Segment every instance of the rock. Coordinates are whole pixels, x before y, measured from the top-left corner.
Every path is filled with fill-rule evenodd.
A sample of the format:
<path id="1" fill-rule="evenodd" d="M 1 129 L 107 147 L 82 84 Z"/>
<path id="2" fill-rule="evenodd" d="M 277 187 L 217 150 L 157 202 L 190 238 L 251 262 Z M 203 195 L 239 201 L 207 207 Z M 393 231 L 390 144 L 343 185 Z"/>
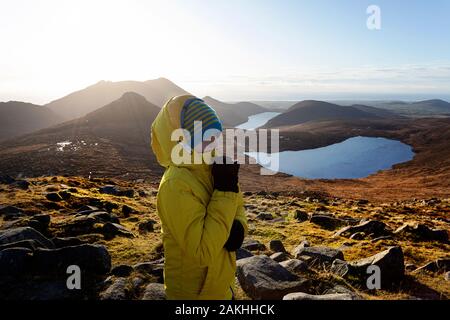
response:
<path id="1" fill-rule="evenodd" d="M 236 252 L 236 260 L 238 260 L 246 258 L 253 256 L 253 254 L 249 251 L 248 250 L 243 248 L 238 248 Z"/>
<path id="2" fill-rule="evenodd" d="M 27 190 L 31 184 L 28 181 L 24 180 L 17 180 L 10 184 L 10 185 L 17 188 L 24 190 Z"/>
<path id="3" fill-rule="evenodd" d="M 16 181 L 15 179 L 8 175 L 0 175 L 0 184 L 10 184 Z"/>
<path id="4" fill-rule="evenodd" d="M 108 213 L 109 212 L 99 211 L 95 211 L 97 212 L 90 213 L 88 216 L 88 218 L 94 218 L 96 221 L 101 222 L 106 222 L 119 223 L 119 219 L 116 215 Z"/>
<path id="5" fill-rule="evenodd" d="M 296 292 L 294 293 L 290 293 L 283 297 L 283 300 L 304 300 L 302 301 L 311 300 L 317 300 L 321 301 L 334 300 L 355 300 L 355 298 L 353 295 L 346 293 L 325 294 L 321 295 L 314 295 L 308 294 L 301 292 Z"/>
<path id="6" fill-rule="evenodd" d="M 92 233 L 96 231 L 94 227 L 95 223 L 97 222 L 95 218 L 84 215 L 81 215 L 76 217 L 67 223 L 62 226 L 64 230 L 65 235 L 70 236 L 75 236 L 85 234 Z"/>
<path id="7" fill-rule="evenodd" d="M 286 251 L 283 244 L 280 240 L 271 240 L 269 243 L 269 247 L 272 252 L 286 252 Z"/>
<path id="8" fill-rule="evenodd" d="M 153 232 L 154 230 L 154 224 L 157 223 L 153 220 L 145 220 L 147 221 L 143 221 L 138 224 L 138 230 L 141 232 Z"/>
<path id="9" fill-rule="evenodd" d="M 69 200 L 72 196 L 70 192 L 66 191 L 61 191 L 58 193 L 63 200 Z"/>
<path id="10" fill-rule="evenodd" d="M 427 226 L 423 224 L 405 224 L 398 228 L 393 234 L 404 236 L 408 236 L 414 238 L 418 240 L 430 241 L 434 241 L 447 242 L 448 240 L 448 234 L 446 230 L 442 229 L 432 229 Z"/>
<path id="11" fill-rule="evenodd" d="M 156 283 L 151 283 L 146 286 L 142 299 L 143 300 L 166 300 L 166 296 L 165 291 L 164 284 Z"/>
<path id="12" fill-rule="evenodd" d="M 292 218 L 298 220 L 296 221 L 302 222 L 307 221 L 309 218 L 309 216 L 307 212 L 300 210 L 297 209 L 292 215 Z"/>
<path id="13" fill-rule="evenodd" d="M 134 237 L 133 233 L 132 233 L 127 229 L 121 225 L 115 223 L 111 223 L 109 222 L 104 224 L 101 230 L 102 234 L 106 237 L 104 238 L 111 239 L 115 237 L 115 236 L 119 236 L 131 238 Z"/>
<path id="14" fill-rule="evenodd" d="M 122 208 L 122 212 L 125 217 L 128 217 L 129 215 L 137 212 L 136 210 L 132 208 L 127 205 L 123 205 Z"/>
<path id="15" fill-rule="evenodd" d="M 87 205 L 83 205 L 85 206 L 80 207 L 77 212 L 78 214 L 87 215 L 88 215 L 94 212 L 101 211 L 98 207 Z"/>
<path id="16" fill-rule="evenodd" d="M 113 275 L 119 277 L 128 277 L 133 271 L 134 270 L 132 266 L 121 264 L 122 265 L 118 265 L 112 268 L 111 273 Z"/>
<path id="17" fill-rule="evenodd" d="M 46 196 L 47 200 L 54 202 L 59 202 L 63 200 L 63 199 L 58 193 L 54 192 L 49 192 L 51 193 L 47 193 Z"/>
<path id="18" fill-rule="evenodd" d="M 415 272 L 424 270 L 432 272 L 443 272 L 450 271 L 450 258 L 443 258 L 430 262 L 423 266 L 415 270 Z"/>
<path id="19" fill-rule="evenodd" d="M 349 237 L 355 233 L 362 232 L 368 235 L 370 234 L 376 237 L 386 234 L 386 225 L 382 222 L 375 220 L 367 220 L 369 221 L 364 221 L 356 225 L 352 226 L 348 226 L 341 229 L 334 234 L 333 237 L 343 236 L 344 237 Z"/>
<path id="20" fill-rule="evenodd" d="M 341 250 L 320 246 L 305 247 L 300 245 L 293 250 L 292 254 L 295 258 L 299 259 L 303 256 L 312 257 L 311 263 L 317 263 L 321 264 L 326 263 L 332 263 L 335 259 L 339 259 L 344 260 L 344 256 Z"/>
<path id="21" fill-rule="evenodd" d="M 308 270 L 308 265 L 303 261 L 296 259 L 290 259 L 288 260 L 287 260 L 280 262 L 280 265 L 285 268 L 289 271 L 293 273 L 299 273 L 304 272 Z"/>
<path id="22" fill-rule="evenodd" d="M 48 239 L 39 232 L 34 229 L 30 227 L 21 227 L 17 228 L 0 231 L 0 245 L 16 242 L 24 240 L 33 240 L 37 242 L 41 247 L 50 248 L 54 248 L 54 245 L 51 240 Z"/>
<path id="23" fill-rule="evenodd" d="M 33 261 L 33 272 L 39 275 L 52 274 L 62 276 L 66 276 L 66 270 L 68 266 L 73 265 L 79 266 L 84 275 L 89 274 L 103 275 L 109 273 L 111 266 L 111 258 L 109 253 L 105 246 L 101 245 L 87 244 L 83 244 L 83 245 L 53 249 L 39 249 L 34 252 Z"/>
<path id="24" fill-rule="evenodd" d="M 0 216 L 2 216 L 10 218 L 14 218 L 23 214 L 23 213 L 22 209 L 20 209 L 14 206 L 0 206 Z"/>
<path id="25" fill-rule="evenodd" d="M 52 243 L 53 242 L 56 248 L 59 248 L 71 246 L 77 246 L 85 243 L 83 240 L 77 237 L 68 237 L 64 238 L 56 237 L 54 238 L 52 238 Z"/>
<path id="26" fill-rule="evenodd" d="M 264 255 L 260 255 L 242 259 L 237 262 L 237 277 L 240 285 L 247 295 L 253 299 L 259 300 L 274 299 L 280 299 L 290 292 L 307 291 L 311 285 L 310 281 L 296 276 L 268 257 Z"/>
<path id="27" fill-rule="evenodd" d="M 8 248 L 0 251 L 0 276 L 14 276 L 23 274 L 27 272 L 30 268 L 30 261 L 32 254 L 32 250 L 25 248 Z"/>
<path id="28" fill-rule="evenodd" d="M 42 232 L 46 230 L 47 230 L 51 220 L 51 218 L 49 214 L 40 214 L 33 216 L 33 217 L 28 223 L 29 226 L 37 230 Z"/>
<path id="29" fill-rule="evenodd" d="M 318 225 L 324 228 L 329 230 L 333 230 L 344 225 L 347 225 L 347 221 L 333 217 L 328 215 L 318 214 L 313 214 L 310 219 L 310 222 Z"/>
<path id="30" fill-rule="evenodd" d="M 154 264 L 150 262 L 144 262 L 133 265 L 133 268 L 136 272 L 146 274 L 152 274 L 155 264 Z"/>
<path id="31" fill-rule="evenodd" d="M 281 252 L 276 252 L 270 256 L 271 259 L 277 262 L 281 262 L 290 259 L 289 255 L 287 253 Z"/>
<path id="32" fill-rule="evenodd" d="M 126 278 L 118 278 L 103 292 L 100 295 L 100 300 L 125 300 L 129 299 L 131 295 L 130 284 Z"/>
<path id="33" fill-rule="evenodd" d="M 266 249 L 265 245 L 258 241 L 253 239 L 245 239 L 242 245 L 241 244 L 241 248 L 245 249 L 249 251 L 262 251 L 266 250 Z"/>
<path id="34" fill-rule="evenodd" d="M 42 244 L 34 240 L 22 240 L 20 241 L 14 242 L 6 244 L 0 245 L 0 251 L 10 248 L 26 248 L 33 251 L 37 249 L 38 248 L 46 248 Z"/>
<path id="35" fill-rule="evenodd" d="M 401 247 L 395 246 L 397 247 L 391 247 L 384 251 L 370 257 L 350 262 L 346 262 L 341 260 L 335 260 L 330 271 L 344 278 L 349 278 L 362 283 L 365 283 L 370 274 L 367 273 L 367 268 L 372 265 L 376 265 L 380 268 L 381 276 L 381 287 L 387 289 L 392 287 L 392 285 L 397 284 L 403 279 L 405 271 L 403 253 Z"/>
<path id="36" fill-rule="evenodd" d="M 449 271 L 445 273 L 444 278 L 446 281 L 450 281 L 450 271 Z"/>
<path id="37" fill-rule="evenodd" d="M 273 216 L 271 213 L 259 213 L 256 217 L 256 219 L 265 221 L 268 220 L 273 220 L 274 217 Z"/>
<path id="38" fill-rule="evenodd" d="M 100 193 L 113 195 L 118 196 L 130 197 L 130 198 L 134 197 L 134 190 L 131 189 L 123 190 L 117 186 L 113 185 L 105 185 L 107 186 L 100 187 L 99 190 Z"/>

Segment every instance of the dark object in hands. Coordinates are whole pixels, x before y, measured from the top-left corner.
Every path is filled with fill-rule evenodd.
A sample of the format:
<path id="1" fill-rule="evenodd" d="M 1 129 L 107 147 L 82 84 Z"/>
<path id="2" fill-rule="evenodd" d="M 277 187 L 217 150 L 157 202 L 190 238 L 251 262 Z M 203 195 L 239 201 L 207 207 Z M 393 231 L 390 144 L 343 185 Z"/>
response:
<path id="1" fill-rule="evenodd" d="M 243 226 L 242 225 L 238 220 L 234 220 L 232 226 L 229 237 L 227 241 L 224 246 L 229 252 L 235 251 L 240 248 L 242 244 L 244 239 L 244 235 L 245 231 Z"/>
<path id="2" fill-rule="evenodd" d="M 227 164 L 227 157 L 223 157 L 223 163 L 221 164 L 215 162 L 212 166 L 212 174 L 214 181 L 214 189 L 221 191 L 230 191 L 235 193 L 239 192 L 238 183 L 238 174 L 240 165 L 236 162 Z M 228 162 L 231 162 L 229 158 Z"/>

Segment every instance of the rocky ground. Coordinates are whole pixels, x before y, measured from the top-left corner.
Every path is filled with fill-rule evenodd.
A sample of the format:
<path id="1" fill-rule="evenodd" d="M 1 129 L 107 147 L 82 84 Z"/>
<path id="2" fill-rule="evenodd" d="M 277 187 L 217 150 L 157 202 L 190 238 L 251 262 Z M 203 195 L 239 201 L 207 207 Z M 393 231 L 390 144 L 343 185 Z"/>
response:
<path id="1" fill-rule="evenodd" d="M 325 299 L 447 299 L 450 295 L 450 245 L 448 237 L 449 227 L 450 199 L 415 199 L 389 203 L 373 203 L 363 199 L 351 200 L 327 197 L 319 193 L 307 192 L 293 194 L 260 191 L 244 193 L 249 223 L 249 234 L 238 254 L 236 281 L 236 294 L 238 299 L 292 299 L 296 300 Z M 156 211 L 157 181 L 127 181 L 112 179 L 90 179 L 71 176 L 66 177 L 58 176 L 16 180 L 2 175 L 0 184 L 0 299 L 164 299 L 163 275 L 164 255 L 161 243 L 160 224 Z M 67 290 L 67 267 L 71 265 L 78 265 L 82 271 L 81 290 Z M 380 289 L 367 289 L 368 268 L 372 266 L 378 266 L 381 273 Z"/>

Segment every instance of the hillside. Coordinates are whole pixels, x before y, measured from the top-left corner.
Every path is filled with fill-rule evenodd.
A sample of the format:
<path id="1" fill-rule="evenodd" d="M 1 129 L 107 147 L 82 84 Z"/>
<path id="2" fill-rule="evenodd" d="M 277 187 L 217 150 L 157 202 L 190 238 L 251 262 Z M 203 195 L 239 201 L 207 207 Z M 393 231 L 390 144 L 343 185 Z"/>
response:
<path id="1" fill-rule="evenodd" d="M 282 127 L 296 125 L 312 121 L 340 120 L 363 119 L 374 119 L 380 117 L 372 112 L 363 111 L 355 107 L 345 107 L 330 103 L 321 101 L 305 100 L 294 105 L 285 112 L 270 120 L 265 126 L 269 128 Z"/>
<path id="2" fill-rule="evenodd" d="M 238 125 L 247 121 L 249 116 L 268 111 L 267 109 L 258 105 L 254 103 L 249 102 L 227 103 L 217 100 L 208 96 L 203 98 L 206 103 L 215 109 L 220 118 L 225 125 L 225 126 L 232 127 Z"/>
<path id="3" fill-rule="evenodd" d="M 6 139 L 32 132 L 55 124 L 61 122 L 62 119 L 58 115 L 48 108 L 28 103 L 13 101 L 7 102 L 0 102 L 0 140 Z"/>
<path id="4" fill-rule="evenodd" d="M 414 102 L 410 103 L 399 101 L 388 102 L 382 103 L 377 104 L 376 107 L 386 109 L 401 114 L 413 116 L 422 116 L 445 115 L 450 115 L 450 103 L 446 101 L 438 99 L 427 100 Z"/>
<path id="5" fill-rule="evenodd" d="M 186 94 L 186 91 L 167 79 L 163 78 L 142 82 L 136 81 L 123 81 L 117 82 L 105 81 L 101 81 L 84 89 L 72 93 L 55 101 L 50 102 L 46 106 L 67 120 L 74 119 L 85 115 L 120 98 L 125 92 L 135 92 L 143 96 L 149 101 L 158 107 L 162 107 L 165 102 L 170 98 L 176 95 Z"/>
<path id="6" fill-rule="evenodd" d="M 8 141 L 0 146 L 0 166 L 2 173 L 21 173 L 27 175 L 40 175 L 54 172 L 73 173 L 88 175 L 92 172 L 98 174 L 116 176 L 126 176 L 128 171 L 152 173 L 152 168 L 159 169 L 153 154 L 150 149 L 150 132 L 151 124 L 160 110 L 157 106 L 149 102 L 142 96 L 135 93 L 125 93 L 121 98 L 83 117 L 12 140 Z"/>

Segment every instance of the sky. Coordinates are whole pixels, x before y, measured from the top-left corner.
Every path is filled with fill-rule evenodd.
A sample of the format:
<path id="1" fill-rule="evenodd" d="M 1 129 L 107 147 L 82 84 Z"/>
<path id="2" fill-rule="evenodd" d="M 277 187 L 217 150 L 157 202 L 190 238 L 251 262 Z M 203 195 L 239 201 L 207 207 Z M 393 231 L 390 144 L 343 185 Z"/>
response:
<path id="1" fill-rule="evenodd" d="M 165 77 L 192 93 L 201 96 L 209 95 L 225 101 L 251 100 L 356 99 L 395 99 L 416 100 L 430 98 L 441 98 L 450 101 L 450 0 L 340 0 L 107 0 L 0 0 L 0 101 L 17 100 L 43 104 L 100 81 L 145 80 Z M 370 30 L 366 22 L 371 15 L 366 9 L 375 4 L 380 10 L 380 29 Z"/>

